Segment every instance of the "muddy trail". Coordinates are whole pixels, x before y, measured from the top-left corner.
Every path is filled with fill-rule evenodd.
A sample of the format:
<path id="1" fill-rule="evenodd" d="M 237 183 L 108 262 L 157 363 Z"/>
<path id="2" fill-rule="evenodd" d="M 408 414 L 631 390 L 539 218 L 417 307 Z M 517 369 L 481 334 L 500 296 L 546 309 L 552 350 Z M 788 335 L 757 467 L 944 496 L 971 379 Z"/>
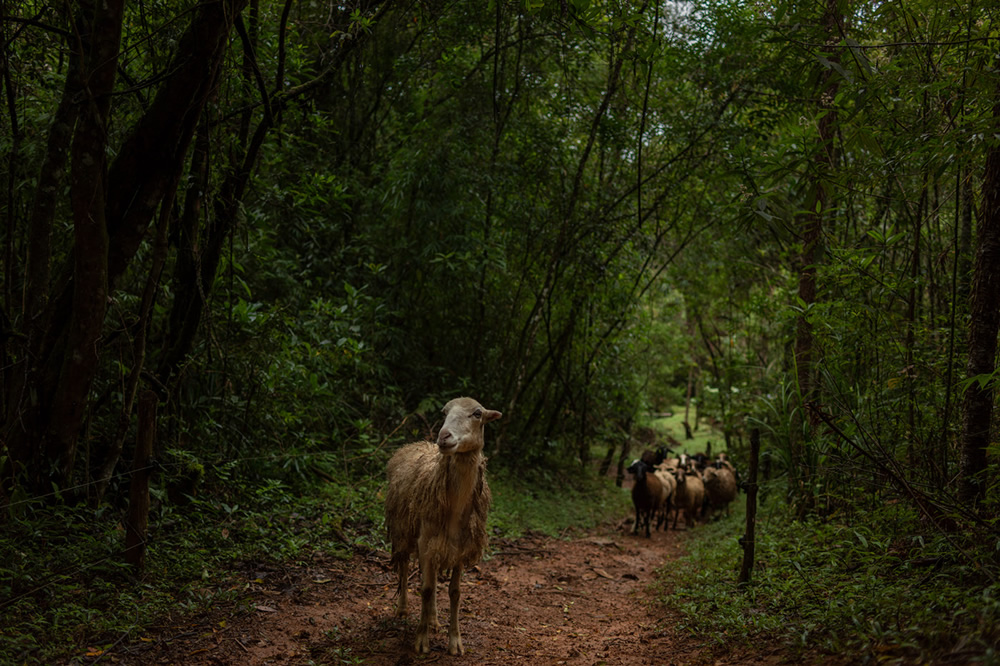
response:
<path id="1" fill-rule="evenodd" d="M 681 617 L 652 590 L 656 570 L 676 560 L 684 552 L 685 531 L 655 532 L 651 538 L 631 535 L 623 521 L 563 540 L 534 534 L 517 540 L 493 540 L 491 557 L 463 576 L 461 623 L 465 655 L 455 658 L 447 654 L 447 580 L 438 584 L 440 631 L 432 637 L 431 654 L 419 658 L 411 651 L 419 607 L 419 596 L 412 597 L 407 619 L 393 618 L 395 584 L 386 552 L 357 554 L 347 561 L 315 552 L 306 566 L 282 569 L 249 567 L 242 574 L 253 600 L 250 612 L 214 614 L 192 623 L 161 627 L 151 640 L 113 650 L 117 664 L 368 664 L 455 663 L 491 665 L 528 664 L 764 664 L 781 662 L 780 650 L 762 647 L 719 650 L 677 628 Z M 410 592 L 416 596 L 419 584 L 416 573 L 410 579 Z"/>

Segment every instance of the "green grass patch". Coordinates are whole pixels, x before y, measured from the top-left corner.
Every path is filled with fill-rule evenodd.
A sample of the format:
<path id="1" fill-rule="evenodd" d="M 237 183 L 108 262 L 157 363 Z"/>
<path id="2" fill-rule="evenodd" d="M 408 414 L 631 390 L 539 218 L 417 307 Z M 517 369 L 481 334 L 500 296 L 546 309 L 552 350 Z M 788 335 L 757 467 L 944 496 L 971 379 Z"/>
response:
<path id="1" fill-rule="evenodd" d="M 516 471 L 501 469 L 491 472 L 490 485 L 495 502 L 488 521 L 492 533 L 515 539 L 530 530 L 558 537 L 571 529 L 584 529 L 619 519 L 632 511 L 629 492 L 615 486 L 611 479 L 598 477 L 592 472 L 580 471 L 568 479 L 564 472 L 540 469 Z"/>
<path id="2" fill-rule="evenodd" d="M 901 504 L 889 505 L 861 519 L 799 522 L 784 517 L 779 501 L 762 512 L 756 539 L 756 564 L 751 585 L 742 590 L 736 585 L 743 552 L 737 541 L 744 531 L 743 516 L 703 526 L 689 543 L 687 561 L 660 571 L 664 602 L 680 609 L 686 618 L 683 627 L 713 643 L 780 641 L 792 652 L 818 651 L 861 660 L 901 659 L 918 663 L 944 658 L 965 662 L 1000 663 L 997 648 L 1000 637 L 1000 586 L 992 582 L 945 538 L 921 532 L 918 520 Z M 678 568 L 690 574 L 677 577 Z"/>
<path id="3" fill-rule="evenodd" d="M 705 422 L 698 423 L 697 428 L 692 431 L 693 439 L 685 439 L 684 416 L 684 406 L 674 406 L 670 416 L 651 417 L 648 425 L 663 434 L 669 435 L 681 443 L 680 449 L 675 448 L 675 453 L 686 453 L 690 454 L 707 451 L 710 443 L 713 454 L 726 450 L 724 436 Z M 693 407 L 689 418 L 694 419 L 694 411 Z M 692 429 L 696 424 L 692 423 Z"/>

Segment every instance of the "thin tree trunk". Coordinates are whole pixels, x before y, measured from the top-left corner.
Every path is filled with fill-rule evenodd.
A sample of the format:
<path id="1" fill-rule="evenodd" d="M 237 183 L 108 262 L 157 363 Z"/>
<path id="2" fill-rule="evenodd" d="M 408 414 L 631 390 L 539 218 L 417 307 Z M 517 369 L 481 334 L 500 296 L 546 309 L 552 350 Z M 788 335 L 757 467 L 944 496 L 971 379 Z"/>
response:
<path id="1" fill-rule="evenodd" d="M 689 367 L 685 401 L 685 408 L 683 424 L 685 429 L 685 439 L 689 440 L 693 439 L 693 435 L 689 417 L 694 384 L 694 379 L 695 369 L 693 365 Z"/>
<path id="2" fill-rule="evenodd" d="M 145 391 L 140 399 L 137 438 L 133 461 L 128 517 L 126 521 L 125 561 L 139 571 L 144 567 L 146 548 L 146 540 L 150 502 L 149 491 L 150 470 L 155 437 L 157 404 L 158 398 L 154 391 Z"/>
<path id="3" fill-rule="evenodd" d="M 757 482 L 760 440 L 759 430 L 755 428 L 751 431 L 749 464 L 747 481 L 744 487 L 746 494 L 746 524 L 744 537 L 740 541 L 744 554 L 738 583 L 740 587 L 748 586 L 751 581 L 755 557 L 755 530 L 758 486 Z"/>
<path id="4" fill-rule="evenodd" d="M 818 171 L 812 178 L 813 188 L 806 204 L 806 212 L 800 218 L 802 248 L 797 261 L 799 301 L 807 308 L 817 301 L 817 264 L 824 220 L 830 206 L 827 186 L 836 164 L 835 144 L 837 121 L 837 110 L 832 104 L 839 87 L 839 81 L 831 68 L 823 72 L 816 102 L 823 114 L 817 124 L 817 144 L 814 152 Z M 805 406 L 817 400 L 814 378 L 814 342 L 812 325 L 804 314 L 798 318 L 794 351 L 798 388 L 801 401 L 800 418 L 809 420 L 808 433 L 812 431 L 814 424 Z M 793 483 L 803 486 L 807 485 L 809 472 L 806 462 L 805 449 L 806 443 L 802 438 L 807 427 L 798 428 L 792 427 L 790 449 Z M 838 21 L 840 14 L 838 0 L 828 0 L 821 22 L 826 31 L 827 40 L 833 40 L 839 37 Z M 831 63 L 839 60 L 835 53 L 829 56 Z"/>

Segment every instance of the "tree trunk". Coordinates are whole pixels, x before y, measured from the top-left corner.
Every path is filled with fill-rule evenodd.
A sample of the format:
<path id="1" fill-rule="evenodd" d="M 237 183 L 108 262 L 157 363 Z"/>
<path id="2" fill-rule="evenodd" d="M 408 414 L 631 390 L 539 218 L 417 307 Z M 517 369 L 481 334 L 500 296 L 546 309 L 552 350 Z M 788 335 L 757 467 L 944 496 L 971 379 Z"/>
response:
<path id="1" fill-rule="evenodd" d="M 87 83 L 71 146 L 70 196 L 74 228 L 73 277 L 73 306 L 70 313 L 65 351 L 61 358 L 58 382 L 55 386 L 47 416 L 42 425 L 42 441 L 47 460 L 55 465 L 53 480 L 60 486 L 67 485 L 73 471 L 78 435 L 84 419 L 88 393 L 99 364 L 99 342 L 106 308 L 108 288 L 107 260 L 109 245 L 105 215 L 107 126 L 118 59 L 123 19 L 124 0 L 111 0 L 84 6 L 85 13 L 93 12 L 89 48 L 80 40 L 80 70 Z M 47 468 L 36 469 L 44 484 Z"/>
<path id="2" fill-rule="evenodd" d="M 690 409 L 693 390 L 695 369 L 693 365 L 689 367 L 686 390 L 685 403 L 685 407 L 683 423 L 685 430 L 685 439 L 693 439 L 693 435 L 690 423 Z"/>
<path id="3" fill-rule="evenodd" d="M 760 437 L 759 430 L 755 428 L 751 431 L 750 454 L 747 482 L 744 486 L 746 494 L 746 525 L 744 537 L 740 539 L 740 543 L 744 550 L 744 554 L 738 583 L 739 587 L 745 587 L 751 582 L 755 556 L 755 532 L 758 482 L 757 484 Z"/>
<path id="4" fill-rule="evenodd" d="M 836 164 L 835 142 L 837 121 L 837 112 L 833 104 L 840 83 L 831 67 L 822 73 L 816 103 L 822 114 L 817 123 L 817 140 L 814 152 L 817 172 L 809 176 L 813 186 L 799 222 L 803 247 L 797 259 L 798 283 L 798 298 L 806 309 L 817 301 L 817 265 L 824 221 L 830 207 L 827 186 Z M 816 400 L 816 389 L 814 381 L 814 343 L 812 325 L 804 313 L 798 318 L 794 354 L 799 395 L 801 400 L 800 419 L 808 418 L 806 405 Z M 811 433 L 814 425 L 811 421 L 807 426 L 801 422 L 802 427 L 790 429 L 790 449 L 793 485 L 806 485 L 809 474 L 805 459 L 806 432 Z M 839 35 L 839 13 L 837 0 L 828 0 L 821 22 L 828 41 L 837 39 Z M 839 60 L 836 54 L 830 54 L 829 61 L 834 62 Z"/>
<path id="5" fill-rule="evenodd" d="M 990 377 L 996 368 L 997 338 L 1000 321 L 1000 147 L 994 144 L 988 150 L 982 188 L 983 203 L 979 220 L 971 290 L 967 375 L 969 379 Z M 959 496 L 964 501 L 977 504 L 985 498 L 987 461 L 986 450 L 990 441 L 995 381 L 992 377 L 989 381 L 972 381 L 964 394 L 960 460 Z M 1000 132 L 1000 86 L 998 86 L 993 112 L 994 125 Z"/>
<path id="6" fill-rule="evenodd" d="M 39 375 L 39 360 L 51 272 L 51 238 L 58 193 L 64 185 L 73 132 L 79 112 L 83 86 L 81 82 L 81 52 L 70 43 L 68 70 L 61 99 L 49 127 L 45 156 L 39 173 L 30 211 L 22 306 L 22 324 L 25 335 L 16 365 L 5 372 L 3 389 L 5 393 L 4 413 L 7 426 L 6 433 L 16 433 L 18 428 L 34 429 L 26 422 L 33 415 L 20 407 L 29 402 L 28 389 Z M 0 474 L 6 480 L 29 468 L 36 452 L 35 439 L 8 435 L 7 440 L 10 466 L 5 465 Z M 81 35 L 90 34 L 82 29 L 77 29 Z M 11 282 L 15 277 L 9 274 L 5 278 Z"/>

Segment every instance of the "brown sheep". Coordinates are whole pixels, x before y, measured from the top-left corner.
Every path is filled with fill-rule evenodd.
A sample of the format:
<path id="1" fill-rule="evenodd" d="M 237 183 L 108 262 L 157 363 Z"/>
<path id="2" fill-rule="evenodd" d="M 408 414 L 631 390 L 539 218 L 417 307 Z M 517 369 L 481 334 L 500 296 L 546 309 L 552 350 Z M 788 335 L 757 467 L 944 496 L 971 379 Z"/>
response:
<path id="1" fill-rule="evenodd" d="M 705 490 L 701 477 L 697 472 L 688 472 L 682 467 L 678 467 L 675 473 L 677 484 L 674 501 L 677 511 L 674 521 L 674 529 L 676 529 L 678 518 L 683 511 L 685 518 L 685 524 L 689 529 L 693 527 L 698 516 L 704 500 Z"/>
<path id="2" fill-rule="evenodd" d="M 708 504 L 712 510 L 724 508 L 729 516 L 729 504 L 737 498 L 737 484 L 735 476 L 730 468 L 720 463 L 716 466 L 709 466 L 703 473 L 704 483 Z"/>
<path id="3" fill-rule="evenodd" d="M 424 441 L 408 444 L 397 451 L 387 465 L 388 484 L 385 503 L 386 523 L 392 548 L 391 562 L 399 576 L 396 616 L 405 617 L 407 608 L 407 585 L 410 556 L 415 553 L 422 573 L 421 594 L 421 614 L 416 633 L 415 649 L 418 654 L 430 652 L 428 632 L 437 630 L 436 586 L 438 571 L 451 569 L 449 590 L 450 612 L 448 654 L 460 656 L 464 652 L 459 627 L 460 582 L 463 568 L 473 566 L 480 560 L 487 543 L 486 521 L 492 498 L 486 479 L 486 459 L 483 455 L 485 424 L 502 417 L 499 411 L 486 409 L 475 400 L 463 397 L 452 400 L 444 406 L 445 421 L 435 442 Z"/>

